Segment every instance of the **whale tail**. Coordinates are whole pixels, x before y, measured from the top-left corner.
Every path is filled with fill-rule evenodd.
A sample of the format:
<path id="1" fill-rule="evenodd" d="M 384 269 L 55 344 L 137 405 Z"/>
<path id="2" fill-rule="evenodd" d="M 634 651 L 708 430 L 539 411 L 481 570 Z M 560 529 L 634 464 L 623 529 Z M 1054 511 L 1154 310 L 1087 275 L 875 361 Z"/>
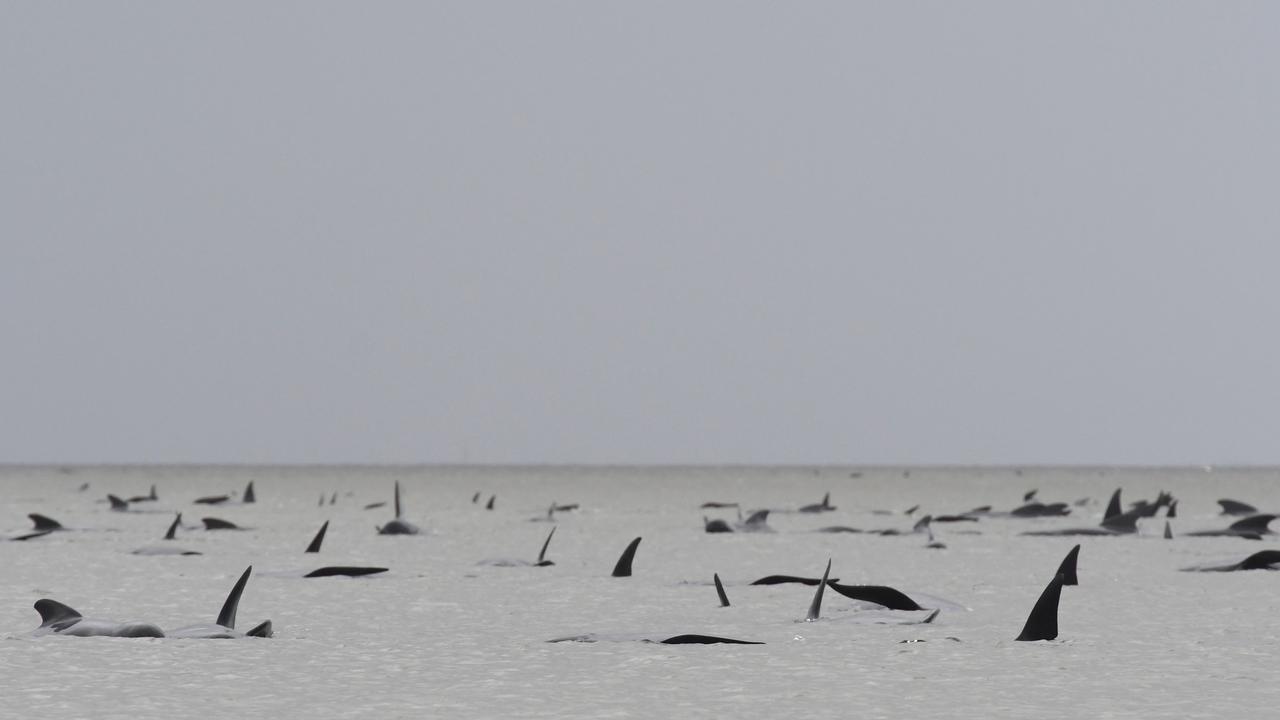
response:
<path id="1" fill-rule="evenodd" d="M 1062 562 L 1056 573 L 1063 577 L 1063 585 L 1073 586 L 1078 585 L 1077 570 L 1077 560 L 1081 545 L 1077 544 L 1071 549 Z"/>
<path id="2" fill-rule="evenodd" d="M 722 607 L 729 607 L 730 603 L 728 599 L 718 574 L 713 573 L 714 584 Z"/>
<path id="3" fill-rule="evenodd" d="M 111 506 L 111 510 L 116 511 L 124 511 L 128 510 L 128 502 L 110 493 L 107 497 Z"/>
<path id="4" fill-rule="evenodd" d="M 239 601 L 252 571 L 252 566 L 249 566 L 240 577 L 226 599 L 218 616 L 215 624 L 234 630 Z"/>
<path id="5" fill-rule="evenodd" d="M 638 536 L 629 544 L 620 557 L 615 566 L 612 572 L 612 577 L 630 577 L 632 574 L 632 564 L 636 550 L 642 538 Z"/>
<path id="6" fill-rule="evenodd" d="M 171 540 L 175 539 L 177 529 L 181 522 L 182 513 L 177 513 L 174 520 L 169 527 L 164 537 L 165 540 Z"/>
<path id="7" fill-rule="evenodd" d="M 821 581 L 818 586 L 805 618 L 806 622 L 816 621 L 820 616 L 821 605 L 824 591 L 828 581 L 829 573 L 831 566 L 831 559 L 829 559 Z"/>
<path id="8" fill-rule="evenodd" d="M 78 620 L 82 618 L 80 613 L 66 605 L 50 599 L 40 599 L 35 602 L 34 607 L 41 617 L 42 622 L 39 627 L 43 628 L 50 627 L 55 627 L 60 624 Z"/>
<path id="9" fill-rule="evenodd" d="M 551 540 L 555 533 L 556 526 L 553 526 L 545 540 L 538 555 L 536 565 L 540 567 L 554 565 L 552 561 L 546 560 L 545 556 Z"/>
<path id="10" fill-rule="evenodd" d="M 250 481 L 247 486 L 243 496 L 243 503 L 256 503 L 256 496 L 254 490 L 254 485 L 253 481 Z"/>
<path id="11" fill-rule="evenodd" d="M 1029 615 L 1022 631 L 1016 640 L 1022 641 L 1054 640 L 1058 635 L 1057 617 L 1060 596 L 1065 577 L 1060 572 L 1046 587 L 1040 596 Z"/>
<path id="12" fill-rule="evenodd" d="M 320 529 L 304 552 L 307 553 L 317 553 L 319 552 L 330 521 L 326 521 Z"/>

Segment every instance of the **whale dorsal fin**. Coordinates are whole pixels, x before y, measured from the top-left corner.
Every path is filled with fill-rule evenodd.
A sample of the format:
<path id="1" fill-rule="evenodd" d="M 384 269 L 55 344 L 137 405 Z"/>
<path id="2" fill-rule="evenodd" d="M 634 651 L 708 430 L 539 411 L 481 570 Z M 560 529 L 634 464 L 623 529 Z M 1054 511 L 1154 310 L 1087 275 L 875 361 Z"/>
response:
<path id="1" fill-rule="evenodd" d="M 165 540 L 171 540 L 175 539 L 177 529 L 181 522 L 182 513 L 177 513 L 175 518 L 169 527 L 164 537 Z"/>
<path id="2" fill-rule="evenodd" d="M 712 573 L 712 579 L 716 581 L 716 592 L 721 600 L 721 607 L 728 607 L 728 598 L 727 594 L 724 594 L 724 587 L 719 580 L 719 573 Z"/>
<path id="3" fill-rule="evenodd" d="M 322 507 L 325 503 L 325 496 L 322 492 L 320 496 L 319 495 L 319 499 L 318 506 Z"/>
<path id="4" fill-rule="evenodd" d="M 824 496 L 820 506 L 823 508 L 830 508 L 829 501 L 830 493 L 828 492 L 824 494 Z"/>
<path id="5" fill-rule="evenodd" d="M 233 530 L 240 528 L 233 523 L 219 518 L 211 517 L 201 518 L 206 530 Z"/>
<path id="6" fill-rule="evenodd" d="M 53 626 L 57 623 L 78 620 L 82 618 L 80 613 L 66 605 L 51 599 L 40 599 L 35 602 L 34 607 L 41 617 L 41 628 Z"/>
<path id="7" fill-rule="evenodd" d="M 893 610 L 919 610 L 924 609 L 906 594 L 894 588 L 886 586 L 854 585 L 841 585 L 835 580 L 831 580 L 828 584 L 834 591 L 851 599 L 878 604 Z"/>
<path id="8" fill-rule="evenodd" d="M 243 503 L 252 503 L 256 502 L 256 496 L 254 490 L 254 482 L 250 480 L 243 495 Z"/>
<path id="9" fill-rule="evenodd" d="M 1058 633 L 1057 620 L 1059 600 L 1065 577 L 1061 574 L 1057 574 L 1046 587 L 1037 601 L 1028 617 L 1021 634 L 1015 640 L 1020 641 L 1027 641 L 1050 640 L 1056 639 Z"/>
<path id="10" fill-rule="evenodd" d="M 1216 502 L 1222 507 L 1223 514 L 1235 514 L 1242 515 L 1258 512 L 1255 507 L 1247 503 L 1229 499 L 1220 499 Z"/>
<path id="11" fill-rule="evenodd" d="M 829 559 L 821 581 L 817 587 L 814 597 L 809 607 L 805 620 L 809 622 L 817 620 L 820 616 L 821 605 L 824 591 L 828 581 L 829 573 L 831 566 L 831 559 Z"/>
<path id="12" fill-rule="evenodd" d="M 1121 489 L 1117 488 L 1112 495 L 1104 515 L 1103 522 L 1104 526 L 1109 520 L 1122 514 L 1123 512 L 1120 499 L 1121 495 Z"/>
<path id="13" fill-rule="evenodd" d="M 931 524 L 932 518 L 931 514 L 927 514 L 916 522 L 913 527 L 913 532 L 920 532 L 929 529 Z"/>
<path id="14" fill-rule="evenodd" d="M 1177 516 L 1177 508 L 1178 502 L 1177 500 L 1173 500 L 1166 511 L 1166 518 L 1173 518 Z"/>
<path id="15" fill-rule="evenodd" d="M 1034 498 L 1038 491 L 1038 489 L 1032 489 L 1024 494 L 1024 502 L 1030 502 Z"/>
<path id="16" fill-rule="evenodd" d="M 556 526 L 553 526 L 545 540 L 537 557 L 537 563 L 540 567 L 545 564 L 550 564 L 544 559 L 550 542 L 556 530 Z"/>
<path id="17" fill-rule="evenodd" d="M 150 488 L 149 499 L 155 501 L 153 500 L 158 500 L 158 496 L 156 490 L 156 485 L 152 484 Z"/>
<path id="18" fill-rule="evenodd" d="M 485 510 L 494 510 L 494 504 L 496 499 L 496 495 L 491 495 L 486 505 Z"/>
<path id="19" fill-rule="evenodd" d="M 1274 569 L 1275 565 L 1280 562 L 1280 551 L 1274 550 L 1265 550 L 1253 554 L 1248 557 L 1239 564 L 1238 569 L 1244 570 L 1267 569 Z"/>
<path id="20" fill-rule="evenodd" d="M 271 620 L 266 620 L 253 628 L 246 633 L 246 636 L 251 637 L 260 637 L 267 638 L 271 637 L 273 632 Z"/>
<path id="21" fill-rule="evenodd" d="M 1262 514 L 1248 517 L 1231 524 L 1229 528 L 1234 531 L 1245 531 L 1250 533 L 1259 534 L 1267 533 L 1269 523 L 1275 519 L 1278 515 L 1270 514 Z"/>
<path id="22" fill-rule="evenodd" d="M 472 501 L 473 505 L 474 504 L 478 503 L 478 501 L 481 495 L 480 491 L 476 491 L 473 496 Z"/>
<path id="23" fill-rule="evenodd" d="M 37 513 L 32 513 L 27 515 L 34 525 L 34 529 L 39 530 L 57 530 L 63 527 L 59 522 L 48 517 Z"/>
<path id="24" fill-rule="evenodd" d="M 1166 520 L 1164 531 L 1163 539 L 1173 539 L 1173 535 L 1171 530 L 1171 526 L 1168 520 Z"/>
<path id="25" fill-rule="evenodd" d="M 239 602 L 252 570 L 252 566 L 249 566 L 240 577 L 226 599 L 217 619 L 216 624 L 229 629 L 234 629 Z"/>
<path id="26" fill-rule="evenodd" d="M 629 544 L 620 557 L 615 566 L 612 572 L 612 577 L 628 577 L 632 575 L 632 564 L 636 550 L 642 538 L 638 536 Z"/>
<path id="27" fill-rule="evenodd" d="M 107 498 L 108 498 L 112 510 L 123 511 L 128 509 L 128 502 L 113 494 L 108 494 Z"/>
<path id="28" fill-rule="evenodd" d="M 304 552 L 307 553 L 319 553 L 329 523 L 327 519 Z"/>
<path id="29" fill-rule="evenodd" d="M 1081 545 L 1077 544 L 1071 549 L 1062 562 L 1056 573 L 1063 577 L 1063 585 L 1069 585 L 1073 586 L 1078 585 L 1077 570 L 1077 560 Z"/>
<path id="30" fill-rule="evenodd" d="M 397 519 L 401 517 L 401 509 L 400 490 L 398 481 L 396 480 L 394 492 L 394 504 L 395 516 Z"/>
<path id="31" fill-rule="evenodd" d="M 1103 520 L 1101 527 L 1118 532 L 1131 533 L 1137 531 L 1137 520 L 1144 516 L 1141 507 L 1114 515 L 1110 515 Z M 1112 496 L 1114 501 L 1116 496 Z"/>

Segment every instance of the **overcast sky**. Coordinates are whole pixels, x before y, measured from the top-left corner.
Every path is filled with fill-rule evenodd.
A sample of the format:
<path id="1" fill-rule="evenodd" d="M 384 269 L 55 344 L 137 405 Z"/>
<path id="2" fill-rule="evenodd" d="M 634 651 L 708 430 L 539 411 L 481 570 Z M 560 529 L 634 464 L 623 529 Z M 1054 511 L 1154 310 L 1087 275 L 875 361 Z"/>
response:
<path id="1" fill-rule="evenodd" d="M 0 30 L 0 462 L 535 462 L 1280 463 L 1280 4 L 1265 2 L 405 2 L 2 2 Z"/>

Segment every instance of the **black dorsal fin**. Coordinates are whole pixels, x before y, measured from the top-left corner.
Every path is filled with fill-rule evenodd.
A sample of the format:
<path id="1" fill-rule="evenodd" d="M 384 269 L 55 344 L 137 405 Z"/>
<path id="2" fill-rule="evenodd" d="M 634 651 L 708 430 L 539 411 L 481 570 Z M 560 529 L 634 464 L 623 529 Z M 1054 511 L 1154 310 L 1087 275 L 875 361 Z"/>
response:
<path id="1" fill-rule="evenodd" d="M 153 500 L 158 500 L 158 496 L 156 490 L 156 485 L 152 484 L 150 488 L 149 499 L 155 501 Z"/>
<path id="2" fill-rule="evenodd" d="M 824 496 L 821 505 L 822 508 L 826 508 L 830 507 L 829 502 L 830 493 L 828 492 L 824 494 Z"/>
<path id="3" fill-rule="evenodd" d="M 242 501 L 245 503 L 256 503 L 256 496 L 254 490 L 254 481 L 249 481 L 244 493 Z"/>
<path id="4" fill-rule="evenodd" d="M 400 489 L 398 481 L 395 482 L 394 497 L 395 518 L 401 518 L 401 508 Z"/>
<path id="5" fill-rule="evenodd" d="M 176 531 L 181 522 L 182 513 L 177 513 L 174 520 L 169 527 L 164 537 L 165 540 L 173 540 L 176 536 Z"/>
<path id="6" fill-rule="evenodd" d="M 266 620 L 254 627 L 246 633 L 246 637 L 259 637 L 268 638 L 272 636 L 273 632 L 272 623 L 270 620 Z"/>
<path id="7" fill-rule="evenodd" d="M 319 553 L 329 523 L 327 519 L 304 552 L 307 553 Z"/>
<path id="8" fill-rule="evenodd" d="M 636 550 L 642 538 L 637 537 L 627 546 L 617 562 L 612 572 L 612 577 L 628 577 L 632 575 L 632 564 Z"/>
<path id="9" fill-rule="evenodd" d="M 36 530 L 57 530 L 63 527 L 59 522 L 48 517 L 37 513 L 32 513 L 27 515 L 33 523 Z"/>
<path id="10" fill-rule="evenodd" d="M 485 507 L 486 510 L 494 510 L 494 504 L 496 499 L 496 495 L 491 495 Z"/>
<path id="11" fill-rule="evenodd" d="M 1138 508 L 1133 510 L 1109 517 L 1103 521 L 1101 525 L 1103 528 L 1117 532 L 1126 533 L 1132 533 L 1137 531 L 1137 520 L 1143 517 L 1142 509 Z"/>
<path id="12" fill-rule="evenodd" d="M 40 627 L 47 627 L 59 622 L 78 619 L 82 617 L 80 613 L 66 605 L 51 599 L 40 599 L 35 602 L 34 607 L 41 617 L 42 622 Z"/>
<path id="13" fill-rule="evenodd" d="M 821 581 L 817 587 L 815 594 L 807 613 L 805 621 L 816 621 L 820 616 L 821 604 L 825 588 L 827 584 L 831 565 L 831 559 L 829 559 Z"/>
<path id="14" fill-rule="evenodd" d="M 1032 489 L 1024 494 L 1024 502 L 1030 502 L 1034 498 L 1038 491 L 1037 489 Z"/>
<path id="15" fill-rule="evenodd" d="M 1068 585 L 1073 586 L 1078 585 L 1077 570 L 1077 560 L 1081 545 L 1077 544 L 1071 549 L 1062 562 L 1057 571 L 1063 578 L 1063 585 Z"/>
<path id="16" fill-rule="evenodd" d="M 1046 587 L 1034 606 L 1021 633 L 1015 640 L 1024 641 L 1053 640 L 1058 636 L 1057 618 L 1059 601 L 1064 579 L 1063 574 L 1057 574 Z"/>
<path id="17" fill-rule="evenodd" d="M 1232 531 L 1244 531 L 1253 534 L 1263 534 L 1268 532 L 1268 526 L 1270 522 L 1276 519 L 1277 515 L 1271 514 L 1261 514 L 1248 517 L 1233 523 L 1229 526 Z"/>
<path id="18" fill-rule="evenodd" d="M 107 499 L 109 500 L 112 510 L 123 511 L 128 509 L 128 502 L 113 494 L 108 494 Z"/>
<path id="19" fill-rule="evenodd" d="M 1239 515 L 1245 515 L 1257 512 L 1257 508 L 1247 503 L 1242 502 L 1230 499 L 1220 499 L 1216 502 L 1222 507 L 1222 514 Z"/>
<path id="20" fill-rule="evenodd" d="M 1170 523 L 1166 520 L 1164 531 L 1163 539 L 1173 539 L 1173 536 Z"/>
<path id="21" fill-rule="evenodd" d="M 728 599 L 718 574 L 713 573 L 713 581 L 722 607 L 729 607 L 730 603 Z"/>
<path id="22" fill-rule="evenodd" d="M 894 588 L 886 586 L 856 585 L 840 585 L 835 579 L 827 583 L 837 593 L 858 601 L 875 603 L 894 610 L 919 610 L 924 609 L 906 594 Z"/>
<path id="23" fill-rule="evenodd" d="M 556 530 L 556 526 L 553 526 L 545 540 L 537 557 L 537 565 L 541 566 L 545 564 L 549 564 L 545 557 L 550 542 Z"/>
<path id="24" fill-rule="evenodd" d="M 1121 489 L 1117 488 L 1112 495 L 1104 515 L 1103 522 L 1104 526 L 1109 520 L 1122 514 L 1123 512 L 1121 504 Z"/>
<path id="25" fill-rule="evenodd" d="M 249 566 L 240 577 L 226 599 L 215 624 L 234 630 L 239 601 L 252 571 L 252 566 Z"/>
<path id="26" fill-rule="evenodd" d="M 1177 508 L 1178 502 L 1177 500 L 1173 500 L 1166 511 L 1166 518 L 1173 518 L 1177 516 Z"/>

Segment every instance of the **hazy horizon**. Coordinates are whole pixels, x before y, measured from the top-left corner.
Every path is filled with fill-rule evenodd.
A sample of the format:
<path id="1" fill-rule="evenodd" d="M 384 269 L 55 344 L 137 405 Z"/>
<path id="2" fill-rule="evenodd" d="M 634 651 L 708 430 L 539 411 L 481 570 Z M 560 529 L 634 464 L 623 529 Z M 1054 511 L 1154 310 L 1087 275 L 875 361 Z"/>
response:
<path id="1" fill-rule="evenodd" d="M 8 3 L 0 7 L 0 88 L 8 108 L 0 143 L 4 262 L 0 264 L 0 461 L 29 463 L 448 464 L 1264 465 L 1280 462 L 1274 430 L 1280 399 L 1280 342 L 1269 329 L 1279 313 L 1280 207 L 1273 196 L 1280 159 L 1280 6 L 1262 3 L 977 3 L 378 3 Z"/>

